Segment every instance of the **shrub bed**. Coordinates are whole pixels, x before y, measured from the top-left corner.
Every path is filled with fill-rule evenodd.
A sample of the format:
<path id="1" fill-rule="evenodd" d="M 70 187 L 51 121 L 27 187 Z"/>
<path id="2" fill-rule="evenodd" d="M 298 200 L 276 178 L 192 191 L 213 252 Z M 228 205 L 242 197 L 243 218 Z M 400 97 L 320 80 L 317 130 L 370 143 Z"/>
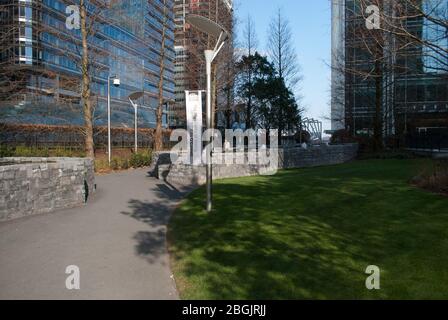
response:
<path id="1" fill-rule="evenodd" d="M 107 155 L 100 156 L 95 159 L 95 171 L 101 173 L 106 173 L 112 171 L 122 170 L 126 170 L 130 168 L 137 168 L 149 166 L 151 164 L 152 156 L 152 152 L 150 149 L 146 149 L 140 151 L 136 153 L 132 152 L 126 154 L 126 152 L 121 152 L 117 153 L 118 155 L 111 157 L 111 163 L 109 166 Z"/>
<path id="2" fill-rule="evenodd" d="M 434 192 L 438 193 L 442 193 L 448 195 L 448 160 L 438 160 L 425 167 L 422 171 L 417 177 L 413 178 L 412 183 L 417 186 L 424 189 Z"/>
<path id="3" fill-rule="evenodd" d="M 152 156 L 152 151 L 149 149 L 143 149 L 136 153 L 131 149 L 127 148 L 113 149 L 113 156 L 109 166 L 107 153 L 102 150 L 95 151 L 95 171 L 101 173 L 105 173 L 118 170 L 126 170 L 130 168 L 138 168 L 148 166 L 151 164 Z M 72 149 L 60 147 L 52 148 L 45 147 L 41 148 L 25 146 L 16 146 L 12 147 L 4 145 L 0 145 L 0 157 L 50 157 L 81 158 L 85 157 L 85 152 L 82 150 Z"/>

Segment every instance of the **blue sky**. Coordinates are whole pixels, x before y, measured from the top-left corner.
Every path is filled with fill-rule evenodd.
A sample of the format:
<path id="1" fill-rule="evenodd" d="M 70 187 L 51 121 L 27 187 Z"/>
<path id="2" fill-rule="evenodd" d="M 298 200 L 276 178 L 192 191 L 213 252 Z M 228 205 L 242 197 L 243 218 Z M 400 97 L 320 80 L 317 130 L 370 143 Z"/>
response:
<path id="1" fill-rule="evenodd" d="M 252 17 L 255 24 L 259 45 L 258 51 L 266 52 L 268 26 L 271 18 L 278 8 L 282 8 L 285 15 L 289 20 L 293 35 L 295 48 L 297 53 L 303 78 L 300 93 L 303 97 L 302 104 L 306 108 L 305 115 L 324 121 L 324 130 L 330 129 L 330 122 L 322 117 L 329 116 L 330 82 L 331 71 L 329 66 L 331 54 L 331 9 L 330 0 L 316 0 L 312 1 L 300 0 L 235 0 L 235 13 L 239 19 L 238 34 L 241 35 L 248 15 Z"/>

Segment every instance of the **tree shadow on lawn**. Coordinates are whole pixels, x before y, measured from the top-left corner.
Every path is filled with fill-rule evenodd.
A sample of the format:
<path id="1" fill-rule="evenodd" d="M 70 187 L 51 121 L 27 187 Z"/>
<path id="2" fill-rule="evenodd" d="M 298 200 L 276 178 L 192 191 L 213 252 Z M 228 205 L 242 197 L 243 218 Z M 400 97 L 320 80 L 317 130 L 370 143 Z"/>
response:
<path id="1" fill-rule="evenodd" d="M 440 297 L 447 288 L 438 281 L 448 280 L 446 272 L 437 278 L 436 271 L 448 262 L 446 252 L 448 243 L 439 241 L 446 238 L 448 225 L 446 211 L 447 201 L 441 197 L 418 191 L 390 173 L 372 174 L 353 174 L 341 177 L 325 168 L 321 174 L 307 170 L 282 172 L 273 177 L 253 177 L 242 180 L 226 180 L 215 184 L 215 211 L 208 216 L 203 210 L 204 189 L 194 192 L 175 214 L 170 226 L 171 250 L 174 255 L 174 272 L 183 298 L 206 299 L 340 299 L 426 298 Z M 381 267 L 382 291 L 368 291 L 365 286 L 365 268 L 371 264 Z M 432 291 L 436 286 L 440 291 Z"/>

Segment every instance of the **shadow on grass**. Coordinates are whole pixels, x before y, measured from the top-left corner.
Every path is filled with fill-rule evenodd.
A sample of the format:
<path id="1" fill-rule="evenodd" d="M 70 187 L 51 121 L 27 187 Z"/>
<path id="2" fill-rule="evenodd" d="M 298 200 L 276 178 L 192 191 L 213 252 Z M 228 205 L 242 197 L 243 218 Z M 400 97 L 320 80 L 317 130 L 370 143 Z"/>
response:
<path id="1" fill-rule="evenodd" d="M 193 193 L 176 212 L 170 225 L 170 240 L 174 261 L 173 269 L 182 297 L 194 299 L 325 299 L 439 298 L 448 292 L 447 288 L 448 272 L 441 272 L 448 261 L 448 243 L 446 239 L 448 227 L 447 200 L 412 188 L 406 182 L 415 165 L 411 162 L 386 161 L 379 167 L 380 161 L 367 161 L 348 165 L 310 169 L 282 171 L 277 176 L 224 180 L 215 184 L 215 212 L 209 215 L 203 211 L 204 190 L 200 189 Z M 365 268 L 370 265 L 378 265 L 382 272 L 382 291 L 368 291 L 365 287 Z"/>

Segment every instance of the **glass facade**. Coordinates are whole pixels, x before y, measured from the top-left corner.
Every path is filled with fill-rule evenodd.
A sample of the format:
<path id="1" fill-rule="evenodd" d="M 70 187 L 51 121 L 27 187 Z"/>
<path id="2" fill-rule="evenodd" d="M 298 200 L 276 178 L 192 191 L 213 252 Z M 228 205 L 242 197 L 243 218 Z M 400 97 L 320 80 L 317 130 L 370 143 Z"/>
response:
<path id="1" fill-rule="evenodd" d="M 448 129 L 448 65 L 447 56 L 439 55 L 419 41 L 411 43 L 405 43 L 396 36 L 384 33 L 365 32 L 365 16 L 358 0 L 345 0 L 344 15 L 345 71 L 345 101 L 343 107 L 345 111 L 345 127 L 355 134 L 372 134 L 376 108 L 375 65 L 375 61 L 381 60 L 381 74 L 382 102 L 381 115 L 384 125 L 384 136 L 398 135 L 423 129 L 440 128 Z M 448 48 L 448 35 L 445 28 L 428 20 L 419 15 L 414 15 L 408 1 L 401 1 L 403 12 L 408 13 L 405 23 L 407 31 L 428 43 L 436 43 L 443 48 Z M 438 17 L 448 16 L 448 1 L 435 0 L 437 3 Z M 414 1 L 418 6 L 434 14 L 434 0 Z M 376 58 L 374 54 L 377 43 L 381 46 L 380 58 Z M 383 1 L 381 10 L 388 10 Z"/>
<path id="2" fill-rule="evenodd" d="M 67 28 L 66 22 L 71 13 L 67 6 L 76 5 L 78 1 L 50 0 L 0 0 L 2 21 L 0 27 L 3 33 L 0 65 L 2 72 L 2 87 L 0 99 L 0 117 L 3 122 L 58 125 L 83 125 L 80 89 L 81 74 L 80 69 L 81 36 L 79 28 Z M 155 112 L 158 102 L 158 87 L 160 75 L 162 32 L 165 23 L 164 96 L 167 105 L 164 115 L 165 126 L 169 120 L 169 103 L 174 100 L 174 35 L 173 0 L 111 0 L 107 9 L 100 9 L 94 5 L 96 1 L 88 1 L 90 14 L 96 21 L 90 20 L 89 52 L 90 70 L 92 77 L 91 89 L 95 107 L 94 117 L 96 126 L 107 125 L 106 111 L 107 107 L 107 85 L 109 76 L 118 76 L 121 82 L 119 87 L 111 86 L 112 125 L 120 127 L 133 127 L 133 109 L 127 97 L 133 92 L 142 91 L 146 93 L 139 103 L 139 127 L 155 127 Z"/>

